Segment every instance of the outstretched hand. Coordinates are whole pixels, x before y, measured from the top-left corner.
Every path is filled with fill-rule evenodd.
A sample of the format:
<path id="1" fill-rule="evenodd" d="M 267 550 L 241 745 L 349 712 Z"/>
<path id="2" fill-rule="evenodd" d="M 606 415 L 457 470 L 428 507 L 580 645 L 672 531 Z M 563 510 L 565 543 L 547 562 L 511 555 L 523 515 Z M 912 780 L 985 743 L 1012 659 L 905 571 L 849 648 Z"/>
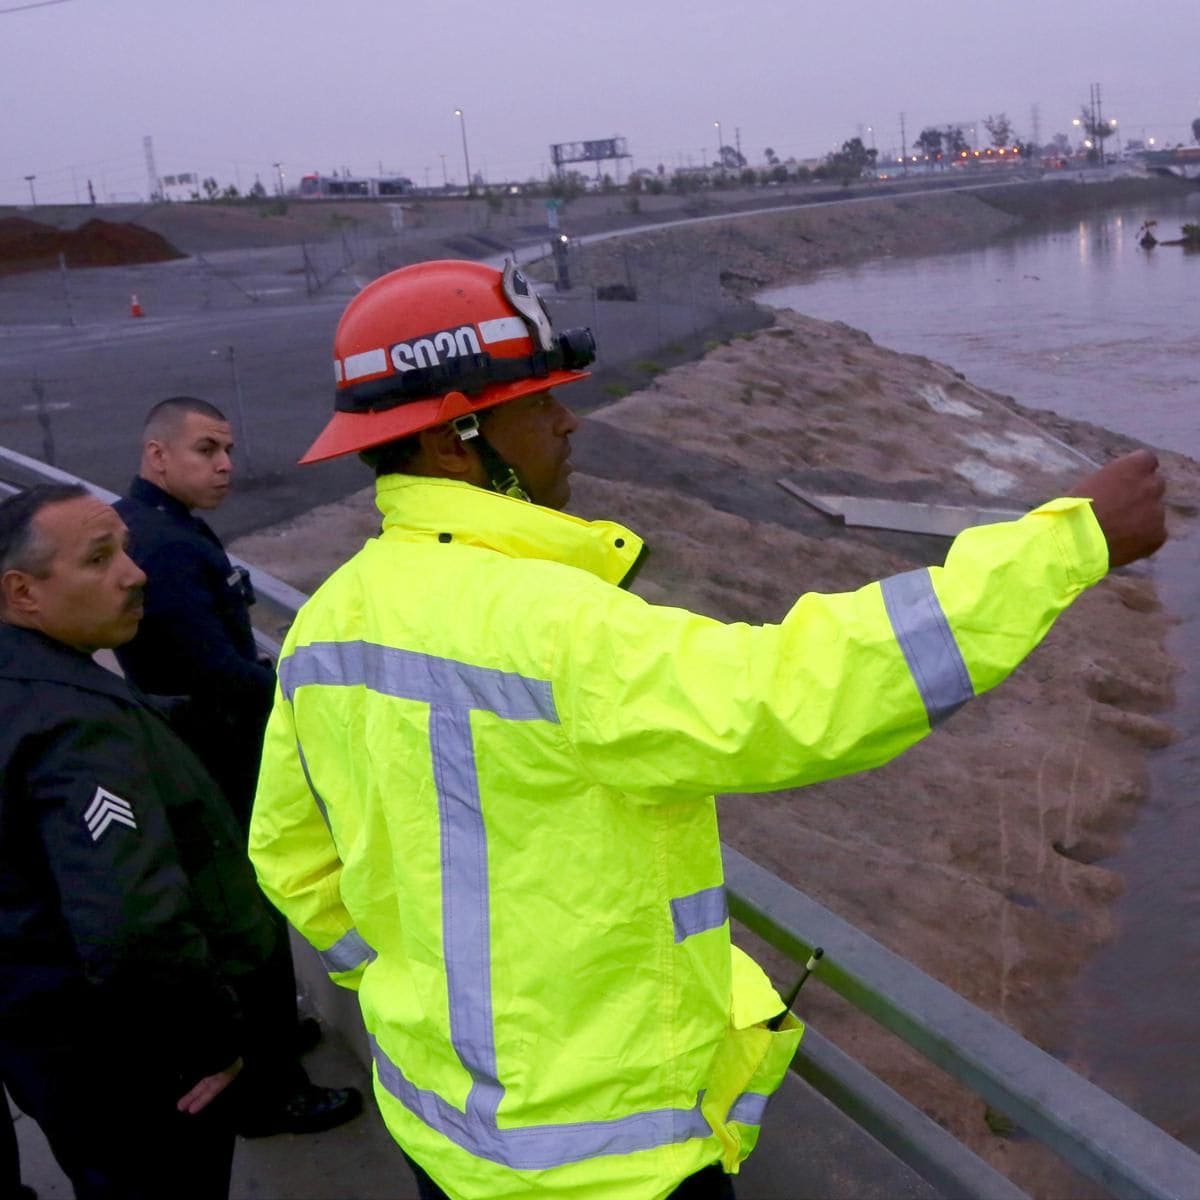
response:
<path id="1" fill-rule="evenodd" d="M 1165 481 L 1159 472 L 1157 457 L 1149 450 L 1141 449 L 1113 460 L 1078 483 L 1068 494 L 1091 499 L 1093 511 L 1108 541 L 1110 569 L 1153 554 L 1167 539 L 1164 502 Z"/>

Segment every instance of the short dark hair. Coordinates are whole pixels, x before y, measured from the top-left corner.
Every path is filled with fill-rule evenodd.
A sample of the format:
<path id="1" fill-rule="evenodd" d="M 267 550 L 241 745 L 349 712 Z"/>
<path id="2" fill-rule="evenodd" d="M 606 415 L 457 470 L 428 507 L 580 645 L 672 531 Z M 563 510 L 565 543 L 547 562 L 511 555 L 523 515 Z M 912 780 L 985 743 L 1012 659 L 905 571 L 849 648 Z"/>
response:
<path id="1" fill-rule="evenodd" d="M 10 570 L 20 570 L 44 578 L 55 552 L 55 547 L 39 534 L 33 523 L 37 515 L 47 506 L 89 496 L 89 491 L 80 484 L 41 484 L 29 488 L 0 502 L 0 574 Z"/>
<path id="2" fill-rule="evenodd" d="M 421 449 L 419 435 L 411 435 L 360 451 L 359 457 L 367 466 L 373 469 L 377 478 L 385 475 L 397 473 L 406 473 Z"/>
<path id="3" fill-rule="evenodd" d="M 177 432 L 185 416 L 193 412 L 210 419 L 224 422 L 228 420 L 222 411 L 209 401 L 195 397 L 181 395 L 167 398 L 155 404 L 147 413 L 143 428 L 144 440 L 172 435 Z"/>
<path id="4" fill-rule="evenodd" d="M 360 451 L 358 457 L 369 467 L 373 469 L 377 478 L 387 474 L 400 473 L 408 473 L 412 463 L 421 450 L 420 435 L 416 433 Z M 482 411 L 477 415 L 481 428 L 485 426 L 496 411 L 497 406 Z"/>

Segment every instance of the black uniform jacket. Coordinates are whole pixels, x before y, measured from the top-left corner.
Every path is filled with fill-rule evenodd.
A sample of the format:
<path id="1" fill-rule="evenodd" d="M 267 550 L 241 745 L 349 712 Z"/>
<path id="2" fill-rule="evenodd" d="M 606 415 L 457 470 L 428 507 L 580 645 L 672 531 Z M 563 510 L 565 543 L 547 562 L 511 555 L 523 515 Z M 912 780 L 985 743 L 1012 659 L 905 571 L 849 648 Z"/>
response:
<path id="1" fill-rule="evenodd" d="M 184 698 L 171 707 L 171 723 L 221 785 L 243 827 L 247 827 L 261 753 L 262 737 L 274 697 L 274 669 L 258 660 L 248 609 L 254 598 L 247 578 L 232 566 L 214 531 L 178 500 L 139 476 L 115 507 L 130 530 L 130 554 L 146 574 L 145 613 L 136 638 L 116 652 L 124 672 L 145 694 Z"/>
<path id="2" fill-rule="evenodd" d="M 134 1052 L 166 1058 L 185 1084 L 228 1066 L 241 1051 L 234 985 L 265 961 L 277 937 L 258 892 L 238 828 L 211 778 L 158 714 L 121 679 L 82 654 L 34 631 L 0 624 L 0 1036 L 11 1044 L 103 1037 Z"/>

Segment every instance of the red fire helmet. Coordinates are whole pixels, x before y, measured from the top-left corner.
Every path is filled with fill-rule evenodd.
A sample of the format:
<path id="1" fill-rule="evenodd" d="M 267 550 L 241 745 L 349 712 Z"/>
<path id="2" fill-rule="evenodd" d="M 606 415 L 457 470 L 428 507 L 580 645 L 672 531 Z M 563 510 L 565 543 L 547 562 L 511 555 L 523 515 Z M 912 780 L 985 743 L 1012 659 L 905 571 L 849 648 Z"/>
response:
<path id="1" fill-rule="evenodd" d="M 310 463 L 358 452 L 521 397 L 585 378 L 596 353 L 591 330 L 582 327 L 555 334 L 544 304 L 511 261 L 501 270 L 471 261 L 435 260 L 401 268 L 370 283 L 350 302 L 339 322 L 334 338 L 335 414 L 299 462 Z"/>

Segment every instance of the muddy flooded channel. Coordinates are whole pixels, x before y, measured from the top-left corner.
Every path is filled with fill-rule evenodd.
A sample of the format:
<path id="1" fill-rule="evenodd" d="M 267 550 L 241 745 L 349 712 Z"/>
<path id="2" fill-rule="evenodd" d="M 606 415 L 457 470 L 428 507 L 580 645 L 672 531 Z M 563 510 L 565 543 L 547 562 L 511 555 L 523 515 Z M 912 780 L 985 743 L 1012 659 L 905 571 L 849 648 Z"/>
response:
<path id="1" fill-rule="evenodd" d="M 1137 232 L 1150 219 L 1159 239 L 1178 238 L 1182 223 L 1200 221 L 1200 192 L 1182 193 L 1176 201 L 1114 211 L 1011 236 L 980 249 L 917 259 L 888 259 L 819 275 L 802 284 L 769 290 L 759 300 L 865 329 L 879 344 L 944 361 L 977 383 L 1029 404 L 1093 422 L 1200 459 L 1200 255 L 1175 245 L 1141 249 Z M 1084 970 L 1070 1003 L 1071 1058 L 1102 1086 L 1188 1144 L 1200 1148 L 1200 535 L 1173 541 L 1155 560 L 1154 573 L 1165 606 L 1179 618 L 1168 647 L 1181 669 L 1171 721 L 1183 734 L 1178 743 L 1150 755 L 1150 798 L 1112 865 L 1127 885 L 1117 905 L 1118 935 Z"/>

